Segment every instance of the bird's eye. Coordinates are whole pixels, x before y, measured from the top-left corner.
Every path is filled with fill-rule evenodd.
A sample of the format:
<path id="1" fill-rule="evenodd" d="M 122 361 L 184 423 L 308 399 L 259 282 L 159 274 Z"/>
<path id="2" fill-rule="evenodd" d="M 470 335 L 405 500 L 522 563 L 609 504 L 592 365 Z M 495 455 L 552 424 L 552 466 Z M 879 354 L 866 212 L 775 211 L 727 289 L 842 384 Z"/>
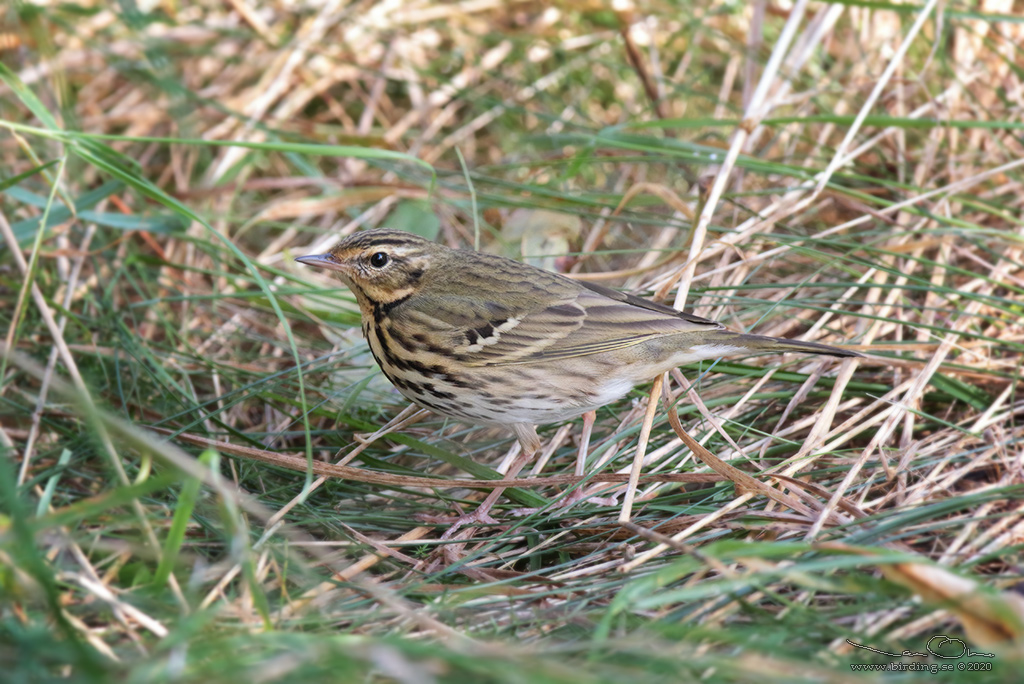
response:
<path id="1" fill-rule="evenodd" d="M 377 252 L 372 255 L 369 260 L 370 265 L 376 268 L 383 268 L 389 261 L 389 257 L 387 253 L 381 252 Z"/>

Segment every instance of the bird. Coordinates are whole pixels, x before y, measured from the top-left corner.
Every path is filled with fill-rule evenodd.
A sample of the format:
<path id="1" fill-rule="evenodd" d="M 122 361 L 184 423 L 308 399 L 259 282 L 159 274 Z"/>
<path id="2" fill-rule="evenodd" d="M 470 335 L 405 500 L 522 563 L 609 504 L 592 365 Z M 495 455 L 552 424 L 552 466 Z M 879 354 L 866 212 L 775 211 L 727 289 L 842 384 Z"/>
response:
<path id="1" fill-rule="evenodd" d="M 723 357 L 768 353 L 797 352 L 847 358 L 862 357 L 858 352 L 822 344 L 730 331 L 723 324 L 635 296 L 492 254 L 452 248 L 405 231 L 377 228 L 347 235 L 326 253 L 297 257 L 296 262 L 334 272 L 354 295 L 361 313 L 363 335 L 381 371 L 400 393 L 417 405 L 441 415 L 472 424 L 511 427 L 522 448 L 506 475 L 513 478 L 541 447 L 536 426 L 585 416 L 576 473 L 581 476 L 596 409 L 621 399 L 636 386 L 680 365 Z M 502 492 L 498 488 L 464 521 L 492 521 L 487 512 Z"/>

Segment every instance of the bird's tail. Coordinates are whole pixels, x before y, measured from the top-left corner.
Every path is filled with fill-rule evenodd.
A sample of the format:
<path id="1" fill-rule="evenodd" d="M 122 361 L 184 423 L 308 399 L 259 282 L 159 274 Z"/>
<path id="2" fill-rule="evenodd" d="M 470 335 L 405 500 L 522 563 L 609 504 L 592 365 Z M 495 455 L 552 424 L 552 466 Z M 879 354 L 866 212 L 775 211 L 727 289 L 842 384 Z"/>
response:
<path id="1" fill-rule="evenodd" d="M 724 334 L 718 333 L 716 341 L 741 347 L 753 353 L 779 353 L 790 352 L 828 355 L 838 357 L 845 357 L 862 358 L 863 354 L 853 351 L 813 342 L 808 342 L 778 338 L 760 335 L 740 333 L 732 333 L 731 331 Z"/>

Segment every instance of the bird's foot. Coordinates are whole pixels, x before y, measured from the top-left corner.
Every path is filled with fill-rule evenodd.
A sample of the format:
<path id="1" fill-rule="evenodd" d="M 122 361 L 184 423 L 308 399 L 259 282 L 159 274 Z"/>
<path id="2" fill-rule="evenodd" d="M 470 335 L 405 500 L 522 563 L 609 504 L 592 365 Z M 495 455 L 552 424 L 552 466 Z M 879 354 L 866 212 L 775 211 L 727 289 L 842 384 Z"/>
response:
<path id="1" fill-rule="evenodd" d="M 439 560 L 443 557 L 445 564 L 452 565 L 462 560 L 467 543 L 473 538 L 479 529 L 479 525 L 495 526 L 501 528 L 506 527 L 489 515 L 490 506 L 482 505 L 472 512 L 453 517 L 449 516 L 436 516 L 421 514 L 416 516 L 418 519 L 435 524 L 449 524 L 448 528 L 440 538 L 441 544 L 439 548 L 440 557 L 435 557 L 434 561 L 428 564 L 427 570 L 431 571 L 436 568 Z"/>
<path id="2" fill-rule="evenodd" d="M 467 513 L 457 516 L 438 516 L 426 514 L 418 514 L 414 516 L 419 520 L 434 524 L 448 524 L 449 527 L 442 536 L 442 540 L 452 539 L 461 528 L 471 525 L 479 525 L 500 526 L 499 521 L 490 516 L 488 510 L 483 510 L 479 507 L 471 513 Z"/>

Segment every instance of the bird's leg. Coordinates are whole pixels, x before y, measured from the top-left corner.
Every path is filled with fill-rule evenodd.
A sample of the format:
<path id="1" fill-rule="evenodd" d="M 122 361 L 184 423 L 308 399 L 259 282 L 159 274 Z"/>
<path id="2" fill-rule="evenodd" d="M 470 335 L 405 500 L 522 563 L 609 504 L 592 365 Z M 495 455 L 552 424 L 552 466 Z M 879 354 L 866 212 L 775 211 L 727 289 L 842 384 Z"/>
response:
<path id="1" fill-rule="evenodd" d="M 579 450 L 577 456 L 575 475 L 582 478 L 585 472 L 585 466 L 589 448 L 589 444 L 594 424 L 596 420 L 596 410 L 591 410 L 583 414 L 583 428 L 580 440 Z"/>
<path id="2" fill-rule="evenodd" d="M 596 410 L 591 410 L 583 414 L 583 426 L 576 463 L 575 472 L 575 476 L 582 478 L 585 473 L 586 460 L 588 455 L 590 441 L 594 424 L 596 420 Z M 571 506 L 587 498 L 585 494 L 585 488 L 581 485 L 558 504 L 559 507 L 564 508 Z"/>
<path id="3" fill-rule="evenodd" d="M 526 464 L 533 458 L 540 447 L 540 439 L 533 424 L 517 423 L 512 426 L 516 433 L 522 449 L 509 466 L 504 477 L 509 479 L 515 478 Z M 506 487 L 496 487 L 472 513 L 465 514 L 454 520 L 451 527 L 442 535 L 442 540 L 452 539 L 458 530 L 467 524 L 482 523 L 496 524 L 498 522 L 489 515 L 489 511 L 505 491 Z"/>
<path id="4" fill-rule="evenodd" d="M 589 453 L 589 445 L 592 434 L 592 430 L 596 420 L 596 411 L 592 410 L 583 414 L 583 429 L 581 434 L 575 469 L 575 476 L 582 478 L 585 474 L 587 457 Z M 614 499 L 604 499 L 593 496 L 588 496 L 585 489 L 582 485 L 554 505 L 558 508 L 567 508 L 587 499 L 601 505 L 616 505 Z M 520 516 L 538 512 L 538 508 L 519 508 L 511 511 L 512 515 Z"/>

